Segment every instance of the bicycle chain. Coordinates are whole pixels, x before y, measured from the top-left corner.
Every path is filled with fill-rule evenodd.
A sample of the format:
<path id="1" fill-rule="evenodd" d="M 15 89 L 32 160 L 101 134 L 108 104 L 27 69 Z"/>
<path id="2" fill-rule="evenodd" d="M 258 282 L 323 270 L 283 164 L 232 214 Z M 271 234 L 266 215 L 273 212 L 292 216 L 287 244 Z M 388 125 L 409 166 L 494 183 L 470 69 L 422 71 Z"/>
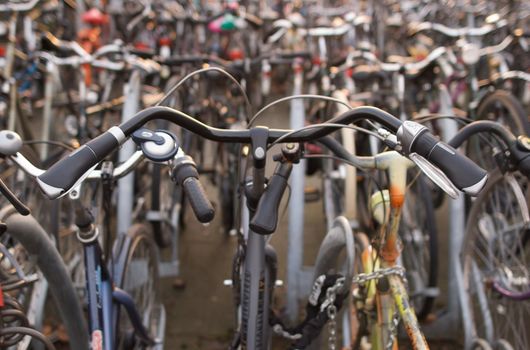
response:
<path id="1" fill-rule="evenodd" d="M 397 332 L 400 319 L 399 313 L 395 312 L 393 316 L 391 324 L 389 329 L 390 333 L 389 341 L 388 342 L 385 347 L 385 350 L 390 350 L 393 348 L 394 342 L 397 336 Z"/>
<path id="2" fill-rule="evenodd" d="M 406 283 L 405 269 L 401 266 L 396 266 L 377 270 L 371 273 L 360 273 L 353 277 L 352 283 L 359 284 L 365 284 L 372 280 L 377 280 L 387 276 L 393 275 L 397 275 Z M 400 318 L 399 313 L 396 312 L 393 316 L 389 330 L 390 334 L 389 340 L 385 346 L 385 350 L 391 350 L 393 346 L 397 333 Z"/>
<path id="3" fill-rule="evenodd" d="M 336 280 L 335 284 L 327 289 L 326 294 L 326 298 L 322 304 L 321 310 L 326 310 L 329 321 L 328 325 L 329 329 L 328 346 L 330 350 L 336 350 L 337 332 L 337 328 L 336 319 L 337 309 L 334 303 L 335 301 L 338 290 L 343 287 L 345 282 L 345 278 L 341 277 Z"/>
<path id="4" fill-rule="evenodd" d="M 401 266 L 396 266 L 377 270 L 371 273 L 360 273 L 353 277 L 352 283 L 359 284 L 365 284 L 372 280 L 380 279 L 387 276 L 394 275 L 398 275 L 405 283 L 407 282 L 405 274 L 405 269 Z"/>

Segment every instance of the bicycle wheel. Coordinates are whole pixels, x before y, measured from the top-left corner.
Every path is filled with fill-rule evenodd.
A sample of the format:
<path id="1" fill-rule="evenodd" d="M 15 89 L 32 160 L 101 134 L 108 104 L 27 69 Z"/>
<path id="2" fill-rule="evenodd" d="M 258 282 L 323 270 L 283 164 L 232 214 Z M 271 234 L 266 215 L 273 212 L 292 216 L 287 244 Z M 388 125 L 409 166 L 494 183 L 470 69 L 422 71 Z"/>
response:
<path id="1" fill-rule="evenodd" d="M 502 344 L 511 346 L 515 349 L 530 349 L 530 336 L 528 332 L 530 325 L 530 218 L 525 192 L 513 175 L 502 175 L 498 170 L 490 174 L 490 179 L 485 188 L 472 205 L 467 225 L 463 254 L 464 272 L 464 281 L 468 300 L 474 323 L 474 336 L 484 339 L 493 344 L 502 339 Z"/>
<path id="2" fill-rule="evenodd" d="M 476 114 L 478 120 L 492 120 L 502 124 L 512 131 L 516 135 L 530 135 L 530 124 L 524 109 L 516 98 L 507 91 L 497 90 L 490 94 L 479 103 Z M 484 141 L 478 137 L 474 137 L 468 142 L 467 149 L 467 153 L 470 158 L 487 170 L 491 170 L 495 169 L 496 165 L 492 156 L 493 152 L 491 144 Z"/>
<path id="3" fill-rule="evenodd" d="M 120 288 L 126 291 L 132 298 L 137 311 L 140 316 L 143 324 L 151 336 L 162 334 L 160 320 L 163 309 L 158 293 L 158 253 L 155 242 L 151 239 L 151 233 L 148 226 L 144 224 L 134 224 L 129 230 L 127 234 L 130 241 L 126 255 L 121 277 L 119 283 Z M 118 349 L 140 349 L 145 347 L 134 336 L 134 328 L 124 310 L 120 310 L 119 316 Z"/>
<path id="4" fill-rule="evenodd" d="M 403 266 L 406 270 L 406 275 L 412 302 L 417 313 L 418 319 L 424 319 L 432 309 L 435 297 L 429 290 L 437 286 L 438 255 L 437 234 L 432 194 L 424 178 L 420 175 L 410 187 L 407 193 L 400 223 L 399 232 L 403 245 L 403 250 L 401 255 Z"/>
<path id="5" fill-rule="evenodd" d="M 235 180 L 231 173 L 227 173 L 219 176 L 221 177 L 219 185 L 219 193 L 222 210 L 221 212 L 222 216 L 222 225 L 224 234 L 228 236 L 232 234 L 232 229 L 233 231 L 235 223 L 234 204 L 235 195 L 234 182 Z"/>
<path id="6" fill-rule="evenodd" d="M 345 276 L 347 280 L 351 280 L 352 276 L 353 260 L 353 235 L 350 224 L 346 217 L 340 216 L 334 220 L 332 228 L 327 234 L 321 244 L 317 256 L 314 271 L 314 280 L 325 273 L 339 273 Z M 343 251 L 346 252 L 345 261 L 340 259 L 339 256 Z"/>
<path id="7" fill-rule="evenodd" d="M 217 160 L 214 167 L 216 176 L 215 184 L 217 188 L 219 198 L 218 202 L 221 208 L 222 230 L 225 236 L 234 235 L 237 230 L 235 226 L 236 218 L 236 202 L 237 192 L 236 188 L 238 183 L 237 170 L 237 157 L 239 149 L 236 145 L 220 145 L 217 149 Z"/>

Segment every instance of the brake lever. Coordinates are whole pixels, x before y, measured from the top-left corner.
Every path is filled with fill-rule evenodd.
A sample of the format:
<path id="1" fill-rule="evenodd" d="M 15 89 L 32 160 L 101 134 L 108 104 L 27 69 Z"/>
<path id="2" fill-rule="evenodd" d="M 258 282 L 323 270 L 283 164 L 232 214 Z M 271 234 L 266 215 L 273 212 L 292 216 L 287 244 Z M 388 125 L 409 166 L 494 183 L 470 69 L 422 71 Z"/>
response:
<path id="1" fill-rule="evenodd" d="M 453 199 L 457 199 L 460 192 L 452 182 L 442 171 L 420 155 L 416 153 L 410 153 L 408 156 L 421 170 L 425 175 Z"/>
<path id="2" fill-rule="evenodd" d="M 21 215 L 26 216 L 30 214 L 30 212 L 29 208 L 16 197 L 2 180 L 0 178 L 0 191 L 4 196 L 14 207 Z"/>

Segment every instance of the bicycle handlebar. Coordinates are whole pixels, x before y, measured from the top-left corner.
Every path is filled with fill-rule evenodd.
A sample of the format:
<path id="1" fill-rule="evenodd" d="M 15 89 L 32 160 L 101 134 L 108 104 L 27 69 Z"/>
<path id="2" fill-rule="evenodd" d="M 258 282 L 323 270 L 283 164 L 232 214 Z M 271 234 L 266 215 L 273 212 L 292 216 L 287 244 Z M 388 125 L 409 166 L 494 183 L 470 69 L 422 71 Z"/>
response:
<path id="1" fill-rule="evenodd" d="M 37 182 L 46 195 L 53 200 L 66 193 L 78 183 L 86 178 L 94 167 L 113 151 L 119 147 L 126 139 L 125 136 L 119 127 L 112 127 L 109 130 L 85 144 L 72 153 L 55 164 L 45 172 L 37 177 Z"/>
<path id="2" fill-rule="evenodd" d="M 32 0 L 25 3 L 17 3 L 9 2 L 4 4 L 0 4 L 0 12 L 24 12 L 31 11 L 37 4 L 40 0 Z"/>
<path id="3" fill-rule="evenodd" d="M 129 173 L 144 159 L 144 155 L 142 151 L 136 151 L 132 156 L 118 166 L 113 169 L 112 177 L 116 179 L 122 178 Z M 32 163 L 23 155 L 18 152 L 12 155 L 7 155 L 14 163 L 26 173 L 31 176 L 35 178 L 43 174 L 46 170 L 37 167 Z M 102 170 L 92 170 L 84 180 L 97 180 L 101 179 L 102 174 Z"/>
<path id="4" fill-rule="evenodd" d="M 505 144 L 509 150 L 509 154 L 508 158 L 512 164 L 514 169 L 518 170 L 525 176 L 530 177 L 530 142 L 528 137 L 516 137 L 505 127 L 495 122 L 483 120 L 485 121 L 475 121 L 462 128 L 448 143 L 453 147 L 458 148 L 467 140 L 472 136 L 479 133 L 486 132 L 491 133 L 499 137 Z"/>
<path id="5" fill-rule="evenodd" d="M 447 53 L 447 49 L 444 47 L 439 47 L 431 51 L 429 55 L 420 61 L 403 63 L 389 63 L 380 61 L 372 52 L 356 51 L 348 55 L 345 63 L 338 69 L 343 70 L 356 66 L 354 59 L 357 58 L 362 58 L 374 63 L 379 67 L 380 71 L 390 73 L 398 72 L 403 69 L 406 75 L 413 76 L 417 75 L 418 73 L 422 71 L 431 64 L 439 59 Z M 403 61 L 405 61 L 409 58 L 405 57 L 393 56 L 398 57 Z"/>
<path id="6" fill-rule="evenodd" d="M 74 187 L 77 182 L 87 176 L 90 170 L 117 148 L 135 131 L 149 121 L 156 119 L 165 119 L 205 138 L 214 141 L 230 143 L 251 143 L 251 130 L 227 130 L 210 127 L 176 110 L 166 107 L 150 107 L 138 113 L 128 121 L 113 127 L 101 135 L 84 145 L 73 153 L 57 162 L 44 173 L 37 178 L 39 185 L 44 193 L 50 198 L 56 198 L 66 193 Z M 402 138 L 405 154 L 416 152 L 424 156 L 445 172 L 458 188 L 471 195 L 476 195 L 485 181 L 487 173 L 463 155 L 457 153 L 451 147 L 436 139 L 425 127 L 413 122 L 402 122 L 390 114 L 374 107 L 358 107 L 328 121 L 335 124 L 349 124 L 362 119 L 368 119 L 379 123 L 393 133 L 397 132 L 398 140 Z M 316 140 L 333 132 L 336 128 L 326 128 L 324 123 L 322 128 L 302 130 L 294 133 L 290 130 L 273 129 L 269 130 L 267 141 L 272 143 L 282 137 L 282 142 L 303 142 Z"/>
<path id="7" fill-rule="evenodd" d="M 439 23 L 427 22 L 415 23 L 409 24 L 409 30 L 412 35 L 416 34 L 423 31 L 432 30 L 440 33 L 446 36 L 455 38 L 463 36 L 476 36 L 474 37 L 484 36 L 496 30 L 507 26 L 508 22 L 505 20 L 501 20 L 493 24 L 487 24 L 481 27 L 475 27 L 451 28 Z"/>
<path id="8" fill-rule="evenodd" d="M 287 187 L 290 174 L 293 166 L 289 161 L 285 163 L 279 163 L 273 175 L 270 179 L 266 188 L 260 200 L 254 216 L 252 218 L 250 225 L 250 229 L 259 234 L 266 235 L 273 233 L 276 229 L 278 221 L 278 211 L 281 199 Z"/>
<path id="9" fill-rule="evenodd" d="M 75 41 L 65 41 L 57 38 L 48 32 L 45 37 L 51 45 L 57 49 L 73 53 L 70 57 L 59 57 L 50 52 L 44 51 L 40 51 L 36 52 L 36 56 L 46 59 L 56 65 L 64 65 L 77 66 L 81 64 L 89 64 L 95 67 L 113 71 L 122 71 L 130 66 L 141 69 L 147 72 L 160 71 L 160 65 L 155 61 L 150 59 L 142 58 L 140 54 L 135 55 L 133 49 L 130 49 L 117 42 L 105 45 L 97 49 L 94 53 L 90 54 L 85 50 Z M 119 54 L 123 55 L 123 59 L 118 62 L 100 58 L 110 54 Z"/>

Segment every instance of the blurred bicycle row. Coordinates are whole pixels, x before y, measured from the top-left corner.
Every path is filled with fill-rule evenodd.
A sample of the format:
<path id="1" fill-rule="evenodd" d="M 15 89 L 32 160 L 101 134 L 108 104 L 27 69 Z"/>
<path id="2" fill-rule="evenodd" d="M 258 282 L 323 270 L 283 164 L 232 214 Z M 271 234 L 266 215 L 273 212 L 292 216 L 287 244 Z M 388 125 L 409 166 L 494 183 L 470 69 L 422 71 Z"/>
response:
<path id="1" fill-rule="evenodd" d="M 166 331 L 172 326 L 160 297 L 160 279 L 180 277 L 179 235 L 190 230 L 190 209 L 201 224 L 220 216 L 221 234 L 234 241 L 234 255 L 228 284 L 233 292 L 234 330 L 229 349 L 271 349 L 286 345 L 290 349 L 429 349 L 429 343 L 450 342 L 455 349 L 530 349 L 530 213 L 528 209 L 530 164 L 530 4 L 524 1 L 328 1 L 179 1 L 145 0 L 76 1 L 3 1 L 0 5 L 0 153 L 2 157 L 0 191 L 5 199 L 0 210 L 0 348 L 163 349 Z M 315 234 L 304 222 L 306 203 L 320 200 L 326 233 L 310 270 L 302 265 L 304 235 Z M 288 236 L 285 281 L 278 279 L 279 261 L 271 237 L 274 233 Z M 270 128 L 262 124 L 263 116 L 280 111 L 284 103 L 289 129 Z M 275 232 L 283 214 L 288 220 L 287 232 Z M 442 310 L 435 301 L 440 298 L 447 300 Z M 280 303 L 278 286 L 286 286 Z M 214 190 L 204 191 L 205 180 Z"/>

